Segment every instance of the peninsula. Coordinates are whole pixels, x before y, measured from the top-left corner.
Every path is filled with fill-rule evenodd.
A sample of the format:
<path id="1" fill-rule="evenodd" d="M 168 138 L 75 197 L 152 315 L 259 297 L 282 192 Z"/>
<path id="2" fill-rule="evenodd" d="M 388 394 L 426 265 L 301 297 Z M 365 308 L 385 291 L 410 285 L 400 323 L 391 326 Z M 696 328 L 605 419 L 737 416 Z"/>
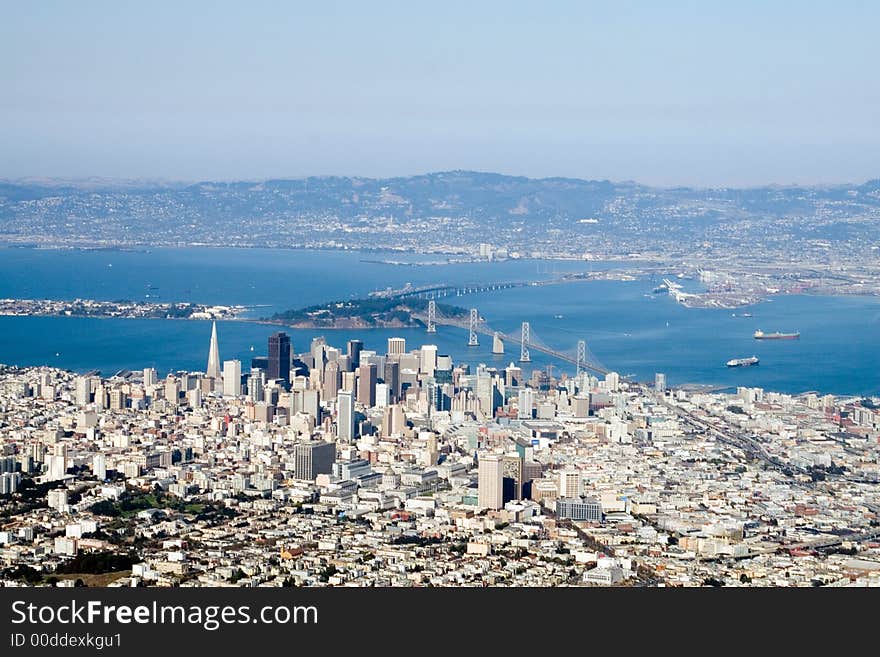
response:
<path id="1" fill-rule="evenodd" d="M 142 319 L 186 319 L 203 320 L 236 319 L 249 309 L 245 306 L 235 305 L 211 305 L 183 302 L 151 303 L 126 300 L 114 301 L 87 300 L 83 299 L 65 300 L 0 299 L 0 316 L 55 316 Z"/>

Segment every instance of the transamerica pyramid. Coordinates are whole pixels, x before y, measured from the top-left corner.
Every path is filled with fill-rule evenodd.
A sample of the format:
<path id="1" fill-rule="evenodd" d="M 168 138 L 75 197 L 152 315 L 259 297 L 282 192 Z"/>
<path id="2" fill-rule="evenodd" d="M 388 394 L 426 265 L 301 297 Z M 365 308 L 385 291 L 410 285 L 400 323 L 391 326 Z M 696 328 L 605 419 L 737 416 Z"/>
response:
<path id="1" fill-rule="evenodd" d="M 219 380 L 221 375 L 221 366 L 220 361 L 218 339 L 217 335 L 216 322 L 212 322 L 212 332 L 210 342 L 208 361 L 206 373 L 208 377 L 212 377 L 216 380 Z"/>

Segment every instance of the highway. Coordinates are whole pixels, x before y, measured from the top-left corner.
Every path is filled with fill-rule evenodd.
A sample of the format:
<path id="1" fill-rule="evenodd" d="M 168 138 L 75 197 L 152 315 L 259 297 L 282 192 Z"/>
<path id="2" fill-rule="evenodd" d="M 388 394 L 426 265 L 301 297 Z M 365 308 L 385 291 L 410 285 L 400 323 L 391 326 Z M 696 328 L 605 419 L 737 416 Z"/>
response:
<path id="1" fill-rule="evenodd" d="M 751 437 L 743 435 L 736 436 L 721 430 L 714 424 L 701 419 L 677 406 L 664 401 L 665 406 L 680 416 L 686 418 L 689 423 L 708 432 L 721 442 L 731 445 L 740 449 L 754 457 L 759 458 L 780 471 L 788 471 L 795 470 L 806 473 L 803 469 L 786 463 L 768 452 L 765 447 Z"/>

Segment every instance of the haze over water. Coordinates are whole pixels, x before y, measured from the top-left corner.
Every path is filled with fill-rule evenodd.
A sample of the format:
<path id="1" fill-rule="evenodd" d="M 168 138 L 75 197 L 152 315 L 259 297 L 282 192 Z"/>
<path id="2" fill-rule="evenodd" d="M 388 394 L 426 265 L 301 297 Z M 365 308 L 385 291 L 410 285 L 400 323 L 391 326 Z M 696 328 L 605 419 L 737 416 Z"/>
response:
<path id="1" fill-rule="evenodd" d="M 877 298 L 781 296 L 755 306 L 733 310 L 687 309 L 673 302 L 667 295 L 650 293 L 659 282 L 648 278 L 632 281 L 594 281 L 512 289 L 439 299 L 441 303 L 477 308 L 493 328 L 515 334 L 522 321 L 531 321 L 532 333 L 549 346 L 573 353 L 577 340 L 584 338 L 602 365 L 645 381 L 664 371 L 670 384 L 700 383 L 730 386 L 746 385 L 793 393 L 811 390 L 841 394 L 880 394 L 880 353 L 875 344 L 880 331 L 880 302 Z M 174 301 L 265 306 L 254 311 L 255 317 L 332 300 L 364 296 L 373 290 L 413 283 L 465 283 L 547 279 L 557 273 L 596 270 L 611 266 L 603 263 L 518 261 L 430 265 L 412 267 L 366 262 L 387 259 L 437 262 L 442 257 L 370 252 L 183 248 L 137 251 L 0 249 L 0 297 L 27 298 Z M 194 321 L 21 317 L 0 317 L 0 362 L 21 365 L 50 365 L 80 371 L 99 369 L 105 376 L 124 368 L 156 367 L 162 375 L 172 370 L 204 370 L 210 333 L 210 322 Z M 306 351 L 313 336 L 325 335 L 328 343 L 343 347 L 352 336 L 364 340 L 366 348 L 384 353 L 388 336 L 405 336 L 408 350 L 432 342 L 458 362 L 487 363 L 502 367 L 519 357 L 519 345 L 508 344 L 505 356 L 491 355 L 491 339 L 481 336 L 481 346 L 468 349 L 466 331 L 441 326 L 433 337 L 417 329 L 337 330 L 289 330 L 296 351 Z M 219 323 L 221 359 L 240 358 L 246 369 L 252 356 L 266 354 L 266 337 L 277 328 L 245 321 Z M 757 329 L 802 332 L 798 341 L 755 341 L 751 334 Z M 532 349 L 532 363 L 523 365 L 526 372 L 553 363 L 557 371 L 573 372 L 573 365 L 555 361 Z M 759 367 L 726 368 L 728 358 L 759 356 Z"/>

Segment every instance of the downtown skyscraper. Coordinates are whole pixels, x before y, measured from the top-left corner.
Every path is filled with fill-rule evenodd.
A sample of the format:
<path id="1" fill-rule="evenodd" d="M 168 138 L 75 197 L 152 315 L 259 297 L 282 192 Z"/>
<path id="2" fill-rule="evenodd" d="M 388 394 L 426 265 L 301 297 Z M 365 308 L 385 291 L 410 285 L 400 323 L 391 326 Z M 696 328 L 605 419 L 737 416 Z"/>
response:
<path id="1" fill-rule="evenodd" d="M 269 337 L 268 342 L 268 359 L 267 378 L 270 380 L 283 380 L 286 386 L 290 380 L 290 361 L 291 345 L 289 336 L 283 332 L 276 332 Z"/>

